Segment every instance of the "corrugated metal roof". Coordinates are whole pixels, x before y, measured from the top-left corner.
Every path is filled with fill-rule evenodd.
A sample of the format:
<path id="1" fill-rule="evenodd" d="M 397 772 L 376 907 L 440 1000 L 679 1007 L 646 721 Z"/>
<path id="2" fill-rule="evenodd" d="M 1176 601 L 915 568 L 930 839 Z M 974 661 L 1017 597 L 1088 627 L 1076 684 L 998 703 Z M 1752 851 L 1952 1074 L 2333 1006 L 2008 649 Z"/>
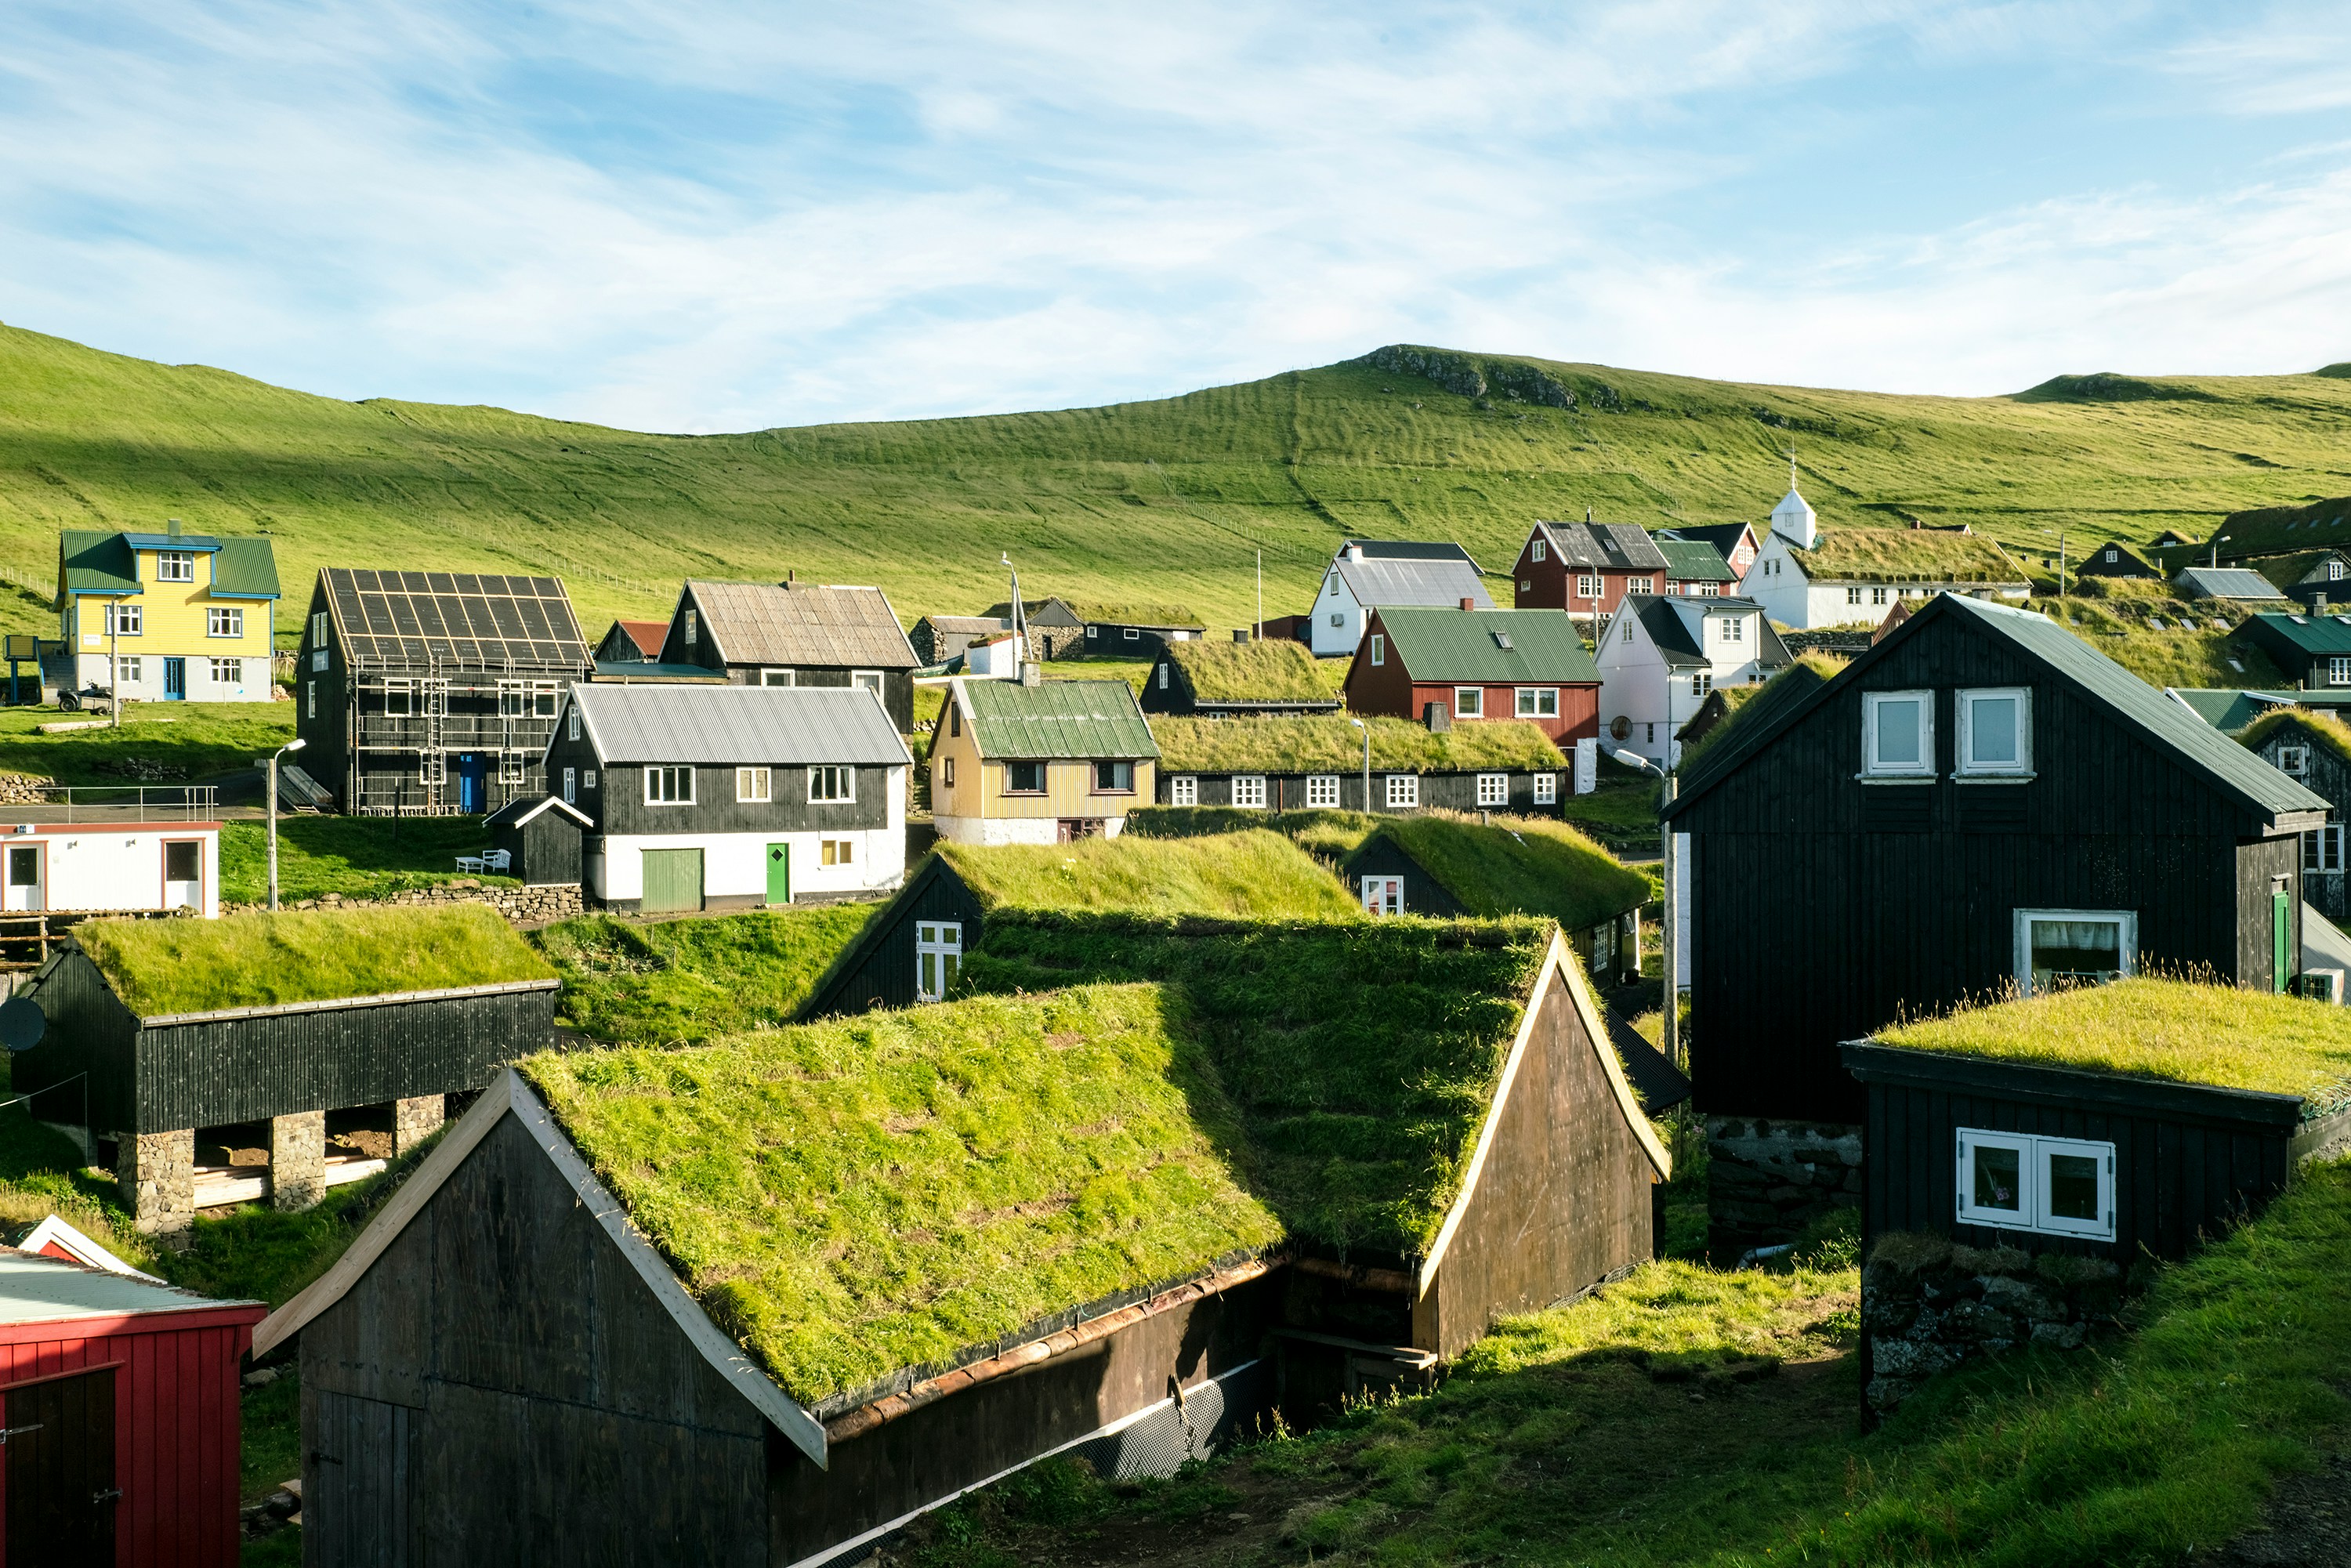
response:
<path id="1" fill-rule="evenodd" d="M 2258 571 L 2248 569 L 2193 567 L 2182 570 L 2172 580 L 2193 597 L 2239 601 L 2280 601 L 2287 597 Z"/>
<path id="2" fill-rule="evenodd" d="M 256 538 L 223 538 L 213 561 L 213 591 L 226 595 L 249 598 L 276 598 L 281 595 L 271 540 Z"/>
<path id="3" fill-rule="evenodd" d="M 688 580 L 684 589 L 702 613 L 703 630 L 727 664 L 912 669 L 920 664 L 885 595 L 878 588 L 738 582 Z"/>
<path id="4" fill-rule="evenodd" d="M 2253 629 L 2278 638 L 2306 653 L 2324 655 L 2351 653 L 2351 616 L 2334 614 L 2310 614 L 2282 611 L 2258 612 L 2237 629 L 2240 636 Z"/>
<path id="5" fill-rule="evenodd" d="M 211 588 L 226 597 L 277 598 L 280 592 L 271 541 L 266 538 L 157 534 L 97 530 L 61 530 L 59 538 L 63 587 L 68 593 L 134 593 L 142 591 L 136 569 L 136 549 L 182 549 L 212 555 Z"/>
<path id="6" fill-rule="evenodd" d="M 561 581 L 549 578 L 327 568 L 319 575 L 335 630 L 349 662 L 360 668 L 423 671 L 448 666 L 542 674 L 585 674 L 593 663 Z"/>
<path id="7" fill-rule="evenodd" d="M 1669 562 L 1649 534 L 1637 525 L 1539 521 L 1536 526 L 1545 532 L 1559 558 L 1570 565 L 1620 570 L 1666 571 Z"/>
<path id="8" fill-rule="evenodd" d="M 1564 611 L 1542 609 L 1462 611 L 1458 609 L 1382 607 L 1379 618 L 1392 650 L 1416 681 L 1529 684 L 1596 684 L 1602 678 L 1591 653 L 1583 648 L 1572 617 Z"/>
<path id="9" fill-rule="evenodd" d="M 594 751 L 606 764 L 671 763 L 715 766 L 911 765 L 911 756 L 874 694 L 860 687 L 768 687 L 599 684 L 577 685 L 571 691 Z"/>
<path id="10" fill-rule="evenodd" d="M 1031 687 L 1018 682 L 956 678 L 951 686 L 972 721 L 975 746 L 983 758 L 1028 759 L 1083 758 L 1156 758 L 1160 752 L 1128 683 L 1121 680 L 1047 681 Z"/>
<path id="11" fill-rule="evenodd" d="M 1333 566 L 1359 604 L 1384 609 L 1392 606 L 1446 606 L 1457 608 L 1461 598 L 1470 598 L 1479 611 L 1495 608 L 1476 569 L 1464 559 L 1348 559 L 1343 556 Z"/>
<path id="12" fill-rule="evenodd" d="M 1726 582 L 1737 581 L 1737 576 L 1720 550 L 1711 542 L 1660 538 L 1653 540 L 1655 547 L 1667 560 L 1667 576 L 1679 580 Z"/>
<path id="13" fill-rule="evenodd" d="M 118 532 L 89 530 L 60 530 L 59 541 L 62 586 L 66 593 L 134 593 L 141 591 L 136 574 L 136 556 L 125 535 Z"/>
<path id="14" fill-rule="evenodd" d="M 258 1301 L 209 1298 L 180 1289 L 26 1251 L 0 1248 L 0 1323 L 23 1324 L 97 1316 L 209 1310 L 227 1306 L 262 1307 Z"/>

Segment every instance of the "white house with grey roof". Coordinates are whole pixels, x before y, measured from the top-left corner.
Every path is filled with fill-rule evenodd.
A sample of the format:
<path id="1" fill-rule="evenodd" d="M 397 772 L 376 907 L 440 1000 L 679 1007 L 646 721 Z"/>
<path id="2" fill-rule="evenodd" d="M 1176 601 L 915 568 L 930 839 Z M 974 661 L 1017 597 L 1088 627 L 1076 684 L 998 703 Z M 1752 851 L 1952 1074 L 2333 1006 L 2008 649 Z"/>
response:
<path id="1" fill-rule="evenodd" d="M 550 786 L 587 818 L 583 878 L 589 895 L 614 909 L 649 913 L 768 906 L 852 897 L 895 888 L 904 877 L 909 751 L 873 693 L 858 687 L 582 685 L 572 687 L 545 758 Z"/>
<path id="2" fill-rule="evenodd" d="M 1481 570 L 1463 548 L 1451 542 L 1346 540 L 1326 570 L 1323 587 L 1310 618 L 1308 644 L 1317 657 L 1352 656 L 1359 646 L 1372 612 L 1385 607 L 1444 607 L 1490 610 L 1496 608 L 1483 583 Z"/>
<path id="3" fill-rule="evenodd" d="M 1594 658 L 1602 676 L 1599 719 L 1603 740 L 1670 768 L 1678 760 L 1676 736 L 1716 688 L 1759 685 L 1790 664 L 1792 658 L 1757 601 L 1744 597 L 1628 596 L 1604 632 Z"/>

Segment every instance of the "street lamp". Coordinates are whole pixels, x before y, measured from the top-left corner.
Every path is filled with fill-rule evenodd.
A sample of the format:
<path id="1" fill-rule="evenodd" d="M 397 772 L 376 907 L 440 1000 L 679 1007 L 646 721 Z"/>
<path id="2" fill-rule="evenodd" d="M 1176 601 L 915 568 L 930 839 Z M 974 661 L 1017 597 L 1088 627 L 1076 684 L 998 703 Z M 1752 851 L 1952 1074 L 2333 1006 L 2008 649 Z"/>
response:
<path id="1" fill-rule="evenodd" d="M 1660 950 L 1664 977 L 1661 1019 L 1665 1055 L 1678 1067 L 1681 1063 L 1678 983 L 1679 955 L 1679 879 L 1674 831 L 1669 821 L 1662 824 L 1660 860 L 1663 885 Z M 1677 779 L 1672 771 L 1629 749 L 1610 747 L 1608 755 L 1624 766 L 1657 776 L 1663 782 L 1663 800 L 1669 804 L 1677 797 Z"/>
<path id="2" fill-rule="evenodd" d="M 1363 808 L 1367 815 L 1372 810 L 1371 779 L 1371 751 L 1369 729 L 1362 719 L 1350 716 L 1349 723 L 1363 732 L 1364 745 L 1363 779 L 1364 783 Z"/>
<path id="3" fill-rule="evenodd" d="M 2065 529 L 2062 527 L 2053 530 L 2044 528 L 2040 530 L 2045 535 L 2054 532 L 2060 542 L 2058 563 L 2058 597 L 2065 597 L 2065 582 L 2067 565 Z"/>
<path id="4" fill-rule="evenodd" d="M 277 816 L 279 759 L 288 753 L 306 747 L 306 740 L 298 737 L 280 748 L 266 760 L 267 858 L 267 908 L 274 913 L 279 908 L 279 884 L 277 821 Z"/>

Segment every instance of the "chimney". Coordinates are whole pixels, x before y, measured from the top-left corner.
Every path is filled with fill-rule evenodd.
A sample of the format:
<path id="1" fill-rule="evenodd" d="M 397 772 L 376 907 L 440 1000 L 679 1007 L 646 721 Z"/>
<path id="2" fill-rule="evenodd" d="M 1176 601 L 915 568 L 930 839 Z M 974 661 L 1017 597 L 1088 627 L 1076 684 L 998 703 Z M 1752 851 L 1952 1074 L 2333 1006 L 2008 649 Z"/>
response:
<path id="1" fill-rule="evenodd" d="M 176 537 L 181 535 L 183 531 L 183 520 L 174 517 L 167 519 L 167 533 L 171 536 Z"/>
<path id="2" fill-rule="evenodd" d="M 1475 601 L 1472 597 L 1465 596 L 1459 599 L 1458 603 L 1459 609 L 1465 612 L 1474 611 Z"/>
<path id="3" fill-rule="evenodd" d="M 1424 720 L 1428 730 L 1433 733 L 1444 733 L 1449 731 L 1451 725 L 1451 713 L 1449 706 L 1442 701 L 1431 701 L 1424 705 Z"/>
<path id="4" fill-rule="evenodd" d="M 1019 681 L 1024 686 L 1037 687 L 1041 685 L 1041 669 L 1040 664 L 1032 662 L 1022 664 L 1019 667 Z"/>
<path id="5" fill-rule="evenodd" d="M 1234 643 L 1246 644 L 1252 641 L 1252 634 L 1248 629 L 1234 629 L 1232 635 Z"/>
<path id="6" fill-rule="evenodd" d="M 796 569 L 788 568 L 788 573 L 786 582 L 787 587 L 795 586 L 797 575 Z"/>
<path id="7" fill-rule="evenodd" d="M 1353 561 L 1361 561 L 1364 558 L 1364 550 L 1360 542 L 1350 541 L 1347 547 L 1347 559 Z"/>

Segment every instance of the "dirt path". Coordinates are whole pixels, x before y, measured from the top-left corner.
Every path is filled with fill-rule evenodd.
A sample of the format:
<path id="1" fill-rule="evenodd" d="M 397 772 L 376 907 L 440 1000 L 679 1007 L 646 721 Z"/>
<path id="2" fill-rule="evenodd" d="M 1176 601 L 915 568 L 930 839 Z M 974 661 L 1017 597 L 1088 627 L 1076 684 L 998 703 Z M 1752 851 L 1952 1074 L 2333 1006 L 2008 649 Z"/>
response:
<path id="1" fill-rule="evenodd" d="M 2351 1568 L 2351 1456 L 2338 1454 L 2319 1472 L 2289 1478 L 2280 1484 L 2265 1508 L 2263 1522 L 2237 1538 L 2210 1560 L 2223 1568 Z"/>

